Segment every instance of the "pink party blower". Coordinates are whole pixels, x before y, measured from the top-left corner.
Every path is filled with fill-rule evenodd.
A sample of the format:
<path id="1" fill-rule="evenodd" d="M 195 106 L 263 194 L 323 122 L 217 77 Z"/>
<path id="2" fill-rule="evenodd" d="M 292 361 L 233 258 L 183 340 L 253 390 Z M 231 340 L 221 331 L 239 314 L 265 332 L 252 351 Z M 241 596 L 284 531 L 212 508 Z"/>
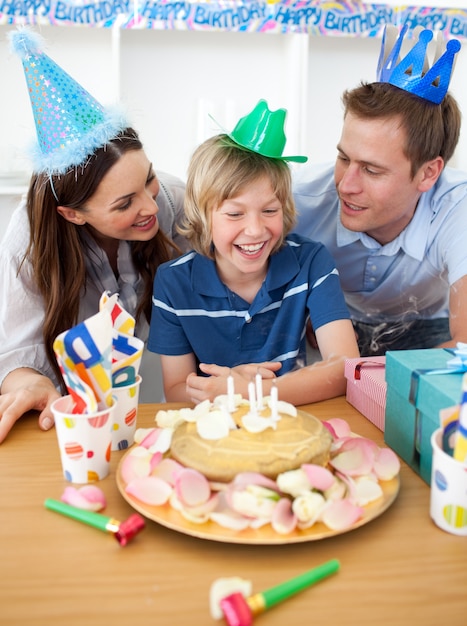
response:
<path id="1" fill-rule="evenodd" d="M 316 583 L 339 570 L 340 566 L 340 561 L 333 559 L 296 577 L 269 589 L 246 598 L 239 592 L 230 595 L 220 601 L 220 605 L 228 626 L 250 626 L 253 622 L 253 617 L 269 609 L 299 592 Z"/>
<path id="2" fill-rule="evenodd" d="M 145 525 L 144 519 L 138 514 L 133 514 L 126 520 L 122 522 L 95 512 L 84 510 L 53 499 L 47 498 L 44 503 L 46 508 L 76 520 L 103 531 L 113 534 L 121 546 L 125 546 L 137 534 L 144 529 Z"/>

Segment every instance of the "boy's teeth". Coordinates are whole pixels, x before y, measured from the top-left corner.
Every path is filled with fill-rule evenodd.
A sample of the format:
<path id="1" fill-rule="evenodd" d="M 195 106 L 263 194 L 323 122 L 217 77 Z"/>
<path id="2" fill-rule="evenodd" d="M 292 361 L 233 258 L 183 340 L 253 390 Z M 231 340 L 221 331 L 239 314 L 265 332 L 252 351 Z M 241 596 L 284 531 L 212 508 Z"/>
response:
<path id="1" fill-rule="evenodd" d="M 253 252 L 257 251 L 262 248 L 263 244 L 261 243 L 262 244 L 248 245 L 239 245 L 238 247 L 245 251 L 249 252 Z"/>

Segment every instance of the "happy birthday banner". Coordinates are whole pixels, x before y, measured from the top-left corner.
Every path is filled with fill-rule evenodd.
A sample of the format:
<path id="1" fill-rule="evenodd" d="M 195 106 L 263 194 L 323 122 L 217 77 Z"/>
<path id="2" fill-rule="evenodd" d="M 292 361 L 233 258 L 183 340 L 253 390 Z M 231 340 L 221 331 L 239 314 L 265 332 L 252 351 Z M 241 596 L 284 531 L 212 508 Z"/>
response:
<path id="1" fill-rule="evenodd" d="M 272 0 L 261 2 L 251 0 L 197 1 L 173 2 L 166 0 L 99 0 L 95 2 L 64 0 L 0 0 L 0 25 L 17 24 L 42 24 L 151 29 L 280 33 L 300 33 L 327 36 L 356 36 L 373 37 L 379 35 L 387 22 L 397 25 L 408 23 L 411 30 L 418 25 L 431 29 L 442 31 L 447 38 L 467 39 L 467 10 L 459 9 L 398 6 L 393 4 L 368 4 L 360 2 L 334 2 L 315 0 Z"/>

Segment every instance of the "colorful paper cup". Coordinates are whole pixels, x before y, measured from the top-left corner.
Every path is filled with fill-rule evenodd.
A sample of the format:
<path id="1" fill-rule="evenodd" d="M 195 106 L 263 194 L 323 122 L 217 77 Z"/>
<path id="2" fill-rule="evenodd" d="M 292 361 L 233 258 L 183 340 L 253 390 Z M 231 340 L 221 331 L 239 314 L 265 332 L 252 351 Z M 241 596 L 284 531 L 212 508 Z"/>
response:
<path id="1" fill-rule="evenodd" d="M 438 429 L 432 434 L 431 441 L 433 453 L 431 482 L 430 515 L 436 525 L 447 532 L 458 535 L 467 535 L 467 462 L 460 462 L 442 450 L 442 429 Z"/>
<path id="2" fill-rule="evenodd" d="M 114 416 L 112 432 L 112 450 L 125 450 L 133 444 L 136 427 L 139 397 L 139 392 L 142 379 L 140 375 L 138 375 L 135 382 L 131 384 L 112 388 L 112 394 L 117 401 L 117 407 Z"/>
<path id="3" fill-rule="evenodd" d="M 112 397 L 112 404 L 109 408 L 90 414 L 72 414 L 74 403 L 73 398 L 69 395 L 60 398 L 53 403 L 51 407 L 54 416 L 62 466 L 64 476 L 69 482 L 82 484 L 91 483 L 105 478 L 109 474 L 112 437 L 113 417 L 117 404 L 116 400 Z"/>

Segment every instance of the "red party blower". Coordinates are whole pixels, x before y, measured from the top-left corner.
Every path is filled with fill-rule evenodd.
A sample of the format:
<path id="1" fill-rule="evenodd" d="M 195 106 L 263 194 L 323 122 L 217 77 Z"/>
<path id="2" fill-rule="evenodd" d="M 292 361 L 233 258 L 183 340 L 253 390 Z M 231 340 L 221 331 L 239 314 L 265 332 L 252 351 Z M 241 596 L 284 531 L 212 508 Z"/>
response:
<path id="1" fill-rule="evenodd" d="M 316 583 L 339 570 L 341 564 L 337 559 L 333 559 L 294 578 L 269 589 L 246 598 L 239 592 L 231 594 L 220 601 L 221 608 L 228 626 L 250 626 L 253 622 L 253 617 L 269 609 L 299 592 Z"/>
<path id="2" fill-rule="evenodd" d="M 75 507 L 54 499 L 48 498 L 44 504 L 46 508 L 71 518 L 82 522 L 97 529 L 113 534 L 121 546 L 125 546 L 129 541 L 145 527 L 144 519 L 140 515 L 136 514 L 131 515 L 128 519 L 122 522 L 95 512 L 88 511 Z"/>

